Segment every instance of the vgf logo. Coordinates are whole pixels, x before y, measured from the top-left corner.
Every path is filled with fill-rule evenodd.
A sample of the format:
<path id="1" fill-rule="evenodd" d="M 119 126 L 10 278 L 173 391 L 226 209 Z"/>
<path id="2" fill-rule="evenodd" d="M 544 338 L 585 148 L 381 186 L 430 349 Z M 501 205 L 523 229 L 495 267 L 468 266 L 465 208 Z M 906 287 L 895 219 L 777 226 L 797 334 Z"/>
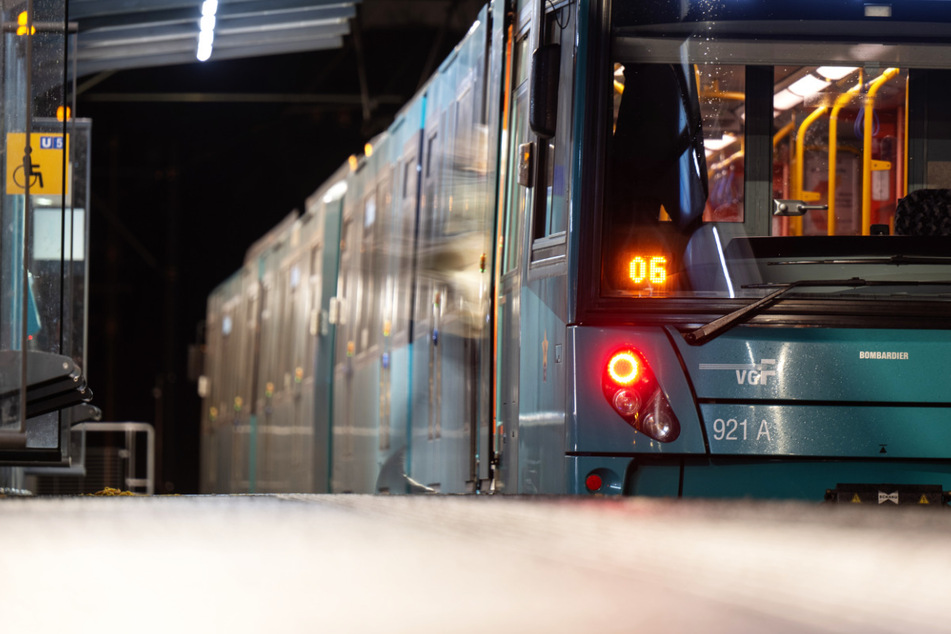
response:
<path id="1" fill-rule="evenodd" d="M 776 364 L 776 359 L 761 359 L 760 364 L 699 364 L 699 369 L 705 371 L 712 370 L 731 371 L 735 373 L 736 380 L 738 385 L 767 385 L 770 378 L 777 376 L 777 371 L 773 368 Z"/>
<path id="2" fill-rule="evenodd" d="M 51 150 L 62 150 L 64 147 L 64 140 L 62 136 L 46 136 L 40 135 L 40 149 Z"/>

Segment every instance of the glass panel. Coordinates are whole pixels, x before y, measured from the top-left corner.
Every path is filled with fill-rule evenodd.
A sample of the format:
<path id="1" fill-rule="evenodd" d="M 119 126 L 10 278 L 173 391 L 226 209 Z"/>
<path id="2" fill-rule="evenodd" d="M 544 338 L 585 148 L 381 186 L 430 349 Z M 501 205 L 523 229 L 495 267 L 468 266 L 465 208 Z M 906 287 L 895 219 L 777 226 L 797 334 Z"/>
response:
<path id="1" fill-rule="evenodd" d="M 509 156 L 513 157 L 512 165 L 509 170 L 509 184 L 506 205 L 506 214 L 503 259 L 503 271 L 507 273 L 518 267 L 520 250 L 519 243 L 522 222 L 531 194 L 531 189 L 519 185 L 517 180 L 518 168 L 517 164 L 519 151 L 518 147 L 523 138 L 527 114 L 528 90 L 523 88 L 516 97 L 511 130 L 512 134 L 509 151 Z"/>
<path id="2" fill-rule="evenodd" d="M 745 67 L 739 66 L 709 64 L 697 66 L 700 106 L 702 117 L 704 144 L 709 180 L 709 195 L 702 219 L 706 222 L 744 222 L 744 161 L 745 119 L 744 115 L 745 95 Z"/>
<path id="3" fill-rule="evenodd" d="M 772 234 L 785 236 L 834 235 L 868 235 L 875 224 L 877 232 L 893 233 L 895 207 L 903 186 L 904 149 L 899 146 L 905 115 L 907 73 L 899 69 L 864 70 L 858 67 L 824 66 L 776 66 L 775 72 L 774 110 L 777 154 L 773 187 L 775 198 L 800 200 L 829 208 L 814 210 L 803 216 L 774 218 Z M 866 154 L 870 178 L 866 195 L 864 178 Z M 830 186 L 836 191 L 835 196 L 829 197 Z M 868 114 L 869 125 L 864 124 Z"/>
<path id="4" fill-rule="evenodd" d="M 360 314 L 356 317 L 359 328 L 357 351 L 363 352 L 377 343 L 380 332 L 380 306 L 376 305 L 379 301 L 379 293 L 376 287 L 378 262 L 379 260 L 376 241 L 377 215 L 377 195 L 374 190 L 364 201 L 360 272 L 361 295 L 360 308 Z"/>
<path id="5" fill-rule="evenodd" d="M 697 71 L 692 64 L 649 64 L 616 60 L 611 81 L 616 100 L 608 145 L 608 164 L 603 234 L 605 238 L 602 266 L 603 292 L 608 294 L 659 297 L 666 297 L 684 286 L 676 267 L 691 232 L 698 226 L 707 210 L 707 173 L 704 165 L 702 117 L 706 116 L 714 133 L 722 135 L 720 121 L 729 126 L 730 118 L 725 116 L 724 99 L 717 97 L 709 103 L 706 111 L 701 111 L 697 89 L 697 76 L 705 76 L 709 86 L 718 85 L 716 69 Z"/>
<path id="6" fill-rule="evenodd" d="M 513 109 L 511 115 L 510 130 L 511 134 L 508 152 L 510 165 L 508 175 L 508 182 L 505 211 L 503 255 L 503 272 L 509 272 L 517 268 L 520 253 L 519 242 L 522 221 L 531 195 L 531 190 L 518 184 L 518 163 L 519 151 L 518 146 L 526 140 L 528 97 L 529 44 L 527 35 L 516 41 L 514 58 L 515 62 L 514 74 L 516 79 L 512 102 Z"/>
<path id="7" fill-rule="evenodd" d="M 546 44 L 561 44 L 561 52 L 556 131 L 556 136 L 549 139 L 538 139 L 538 157 L 537 188 L 540 193 L 533 230 L 533 238 L 537 239 L 567 230 L 567 217 L 568 195 L 567 180 L 570 168 L 570 152 L 572 133 L 573 58 L 574 52 L 572 48 L 569 28 L 573 28 L 571 13 L 573 7 L 567 6 L 546 14 Z"/>
<path id="8" fill-rule="evenodd" d="M 896 44 L 881 48 L 879 63 L 847 65 L 835 61 L 850 56 L 851 45 L 835 44 L 798 50 L 790 43 L 758 45 L 748 41 L 736 50 L 749 64 L 723 64 L 705 59 L 710 50 L 725 58 L 729 43 L 700 38 L 679 49 L 681 61 L 647 62 L 656 52 L 638 39 L 616 38 L 613 78 L 614 108 L 607 122 L 608 150 L 602 235 L 601 296 L 636 298 L 761 297 L 780 285 L 807 280 L 844 280 L 849 284 L 804 285 L 795 292 L 833 299 L 947 300 L 949 288 L 935 283 L 951 279 L 951 239 L 943 213 L 951 200 L 951 158 L 946 141 L 951 124 L 946 106 L 948 70 L 903 68 L 893 62 L 916 57 L 916 47 Z M 912 256 L 918 258 L 898 268 L 881 266 Z M 811 63 L 790 63 L 797 56 Z M 866 236 L 894 236 L 887 241 Z"/>
<path id="9" fill-rule="evenodd" d="M 3 395 L 0 405 L 0 434 L 12 433 L 0 445 L 7 448 L 60 449 L 62 459 L 68 454 L 68 420 L 62 425 L 59 411 L 40 413 L 47 405 L 33 392 L 27 413 L 21 410 L 26 401 L 22 387 L 26 376 L 30 383 L 54 381 L 63 386 L 63 403 L 76 404 L 82 402 L 85 380 L 80 377 L 84 365 L 86 242 L 86 158 L 88 137 L 76 132 L 75 122 L 67 121 L 63 83 L 66 37 L 64 0 L 35 0 L 30 16 L 25 2 L 5 3 L 0 13 L 5 28 L 0 53 L 0 88 L 4 176 L 0 215 L 0 355 Z M 64 367 L 77 381 L 57 372 Z M 0 489 L 6 485 L 0 472 Z M 55 119 L 61 107 L 62 120 Z"/>

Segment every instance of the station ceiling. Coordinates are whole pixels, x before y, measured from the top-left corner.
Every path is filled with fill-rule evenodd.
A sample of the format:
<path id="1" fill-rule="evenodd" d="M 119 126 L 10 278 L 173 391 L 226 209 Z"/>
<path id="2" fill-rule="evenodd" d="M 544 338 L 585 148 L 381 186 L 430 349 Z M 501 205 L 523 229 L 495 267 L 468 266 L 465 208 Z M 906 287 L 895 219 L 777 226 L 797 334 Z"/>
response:
<path id="1" fill-rule="evenodd" d="M 69 0 L 69 20 L 78 25 L 77 52 L 78 75 L 82 76 L 97 72 L 198 62 L 197 55 L 203 0 Z M 252 57 L 341 47 L 345 36 L 350 33 L 350 20 L 355 17 L 357 0 L 219 0 L 214 16 L 213 59 Z"/>
<path id="2" fill-rule="evenodd" d="M 483 0 L 216 0 L 212 60 L 247 58 L 342 48 L 358 16 L 360 28 L 368 30 L 424 25 L 442 27 L 454 31 L 468 27 L 454 22 L 467 21 Z M 81 77 L 103 72 L 172 65 L 200 63 L 196 57 L 204 0 L 68 0 L 68 20 L 78 26 L 76 53 L 77 75 Z"/>
<path id="3" fill-rule="evenodd" d="M 401 105 L 436 68 L 446 53 L 465 34 L 487 0 L 217 0 L 212 54 L 205 67 L 197 56 L 204 0 L 68 0 L 68 20 L 77 34 L 70 64 L 77 81 L 77 97 L 86 105 L 105 102 L 250 103 L 362 110 L 363 131 L 366 136 L 384 127 L 396 106 Z M 197 72 L 207 82 L 196 89 L 194 78 Z"/>

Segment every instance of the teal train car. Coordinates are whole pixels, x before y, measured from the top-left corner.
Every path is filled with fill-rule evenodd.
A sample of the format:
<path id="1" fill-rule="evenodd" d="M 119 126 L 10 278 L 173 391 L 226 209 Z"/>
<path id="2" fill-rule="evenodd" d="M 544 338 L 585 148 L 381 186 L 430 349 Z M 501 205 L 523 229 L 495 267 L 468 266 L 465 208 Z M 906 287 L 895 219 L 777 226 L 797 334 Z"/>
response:
<path id="1" fill-rule="evenodd" d="M 202 488 L 207 492 L 499 493 L 764 498 L 943 505 L 951 480 L 951 159 L 949 112 L 951 4 L 920 1 L 869 4 L 843 0 L 789 4 L 695 0 L 495 0 L 486 6 L 465 38 L 386 130 L 320 187 L 300 215 L 293 214 L 249 250 L 244 267 L 210 296 L 202 430 Z"/>

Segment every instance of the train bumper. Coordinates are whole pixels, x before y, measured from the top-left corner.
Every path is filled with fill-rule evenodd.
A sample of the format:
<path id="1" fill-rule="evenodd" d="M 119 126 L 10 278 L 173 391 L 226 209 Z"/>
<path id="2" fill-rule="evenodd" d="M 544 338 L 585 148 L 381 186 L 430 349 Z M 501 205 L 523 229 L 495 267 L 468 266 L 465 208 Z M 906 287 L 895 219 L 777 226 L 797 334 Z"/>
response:
<path id="1" fill-rule="evenodd" d="M 772 460 L 744 458 L 712 458 L 689 456 L 568 456 L 569 491 L 576 494 L 617 495 L 636 495 L 652 497 L 782 499 L 820 502 L 825 501 L 870 504 L 879 504 L 879 490 L 883 493 L 882 504 L 947 505 L 947 491 L 951 490 L 951 461 L 900 461 Z"/>

